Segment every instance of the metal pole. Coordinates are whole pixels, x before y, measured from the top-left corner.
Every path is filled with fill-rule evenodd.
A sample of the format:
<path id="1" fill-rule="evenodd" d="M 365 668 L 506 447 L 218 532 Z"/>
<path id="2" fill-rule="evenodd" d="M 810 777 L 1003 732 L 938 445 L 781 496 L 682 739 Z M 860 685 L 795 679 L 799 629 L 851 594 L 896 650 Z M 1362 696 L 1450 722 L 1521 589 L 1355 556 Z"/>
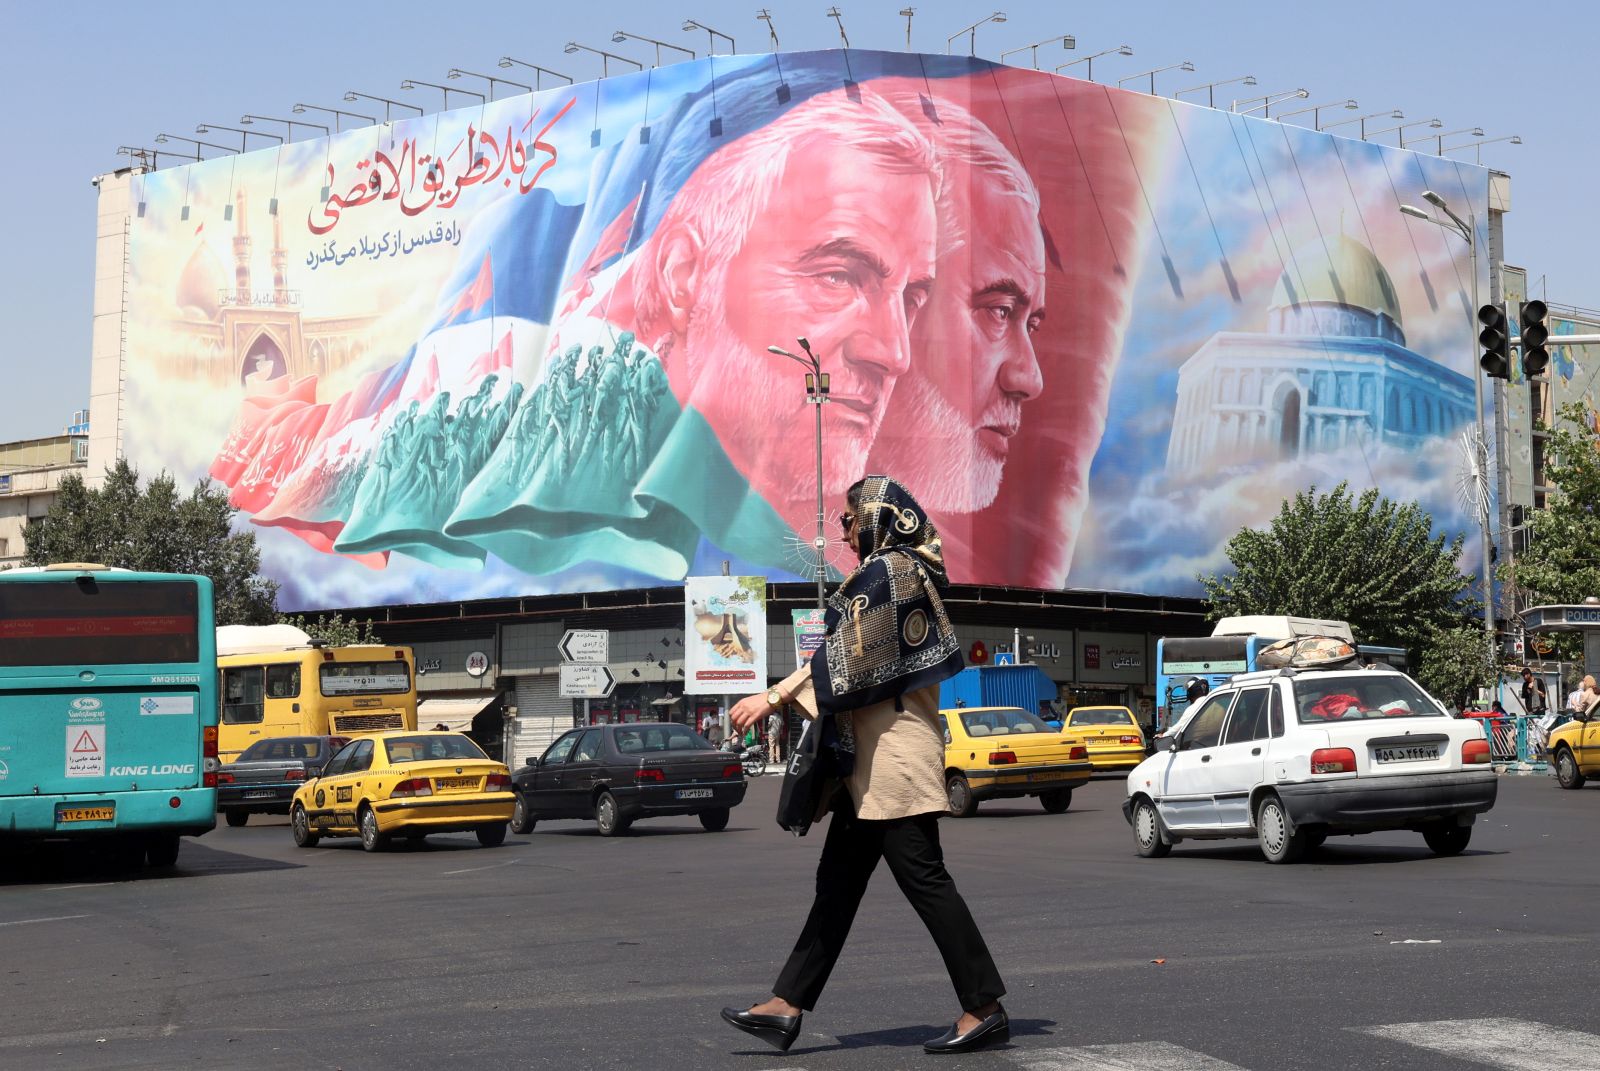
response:
<path id="1" fill-rule="evenodd" d="M 821 392 L 821 381 L 820 362 L 813 358 L 813 364 L 816 369 L 816 393 L 810 400 L 815 408 L 815 435 L 817 478 L 817 531 L 815 549 L 818 610 L 826 609 L 826 592 L 825 588 L 826 570 L 825 550 L 826 546 L 824 492 L 823 487 L 822 406 L 825 396 Z"/>
<path id="2" fill-rule="evenodd" d="M 1491 667 L 1497 664 L 1495 614 L 1493 604 L 1494 589 L 1491 558 L 1492 548 L 1487 500 L 1478 507 L 1478 516 L 1482 546 L 1482 566 L 1484 573 L 1484 618 L 1487 650 Z M 1469 213 L 1469 247 L 1471 252 L 1472 294 L 1471 316 L 1475 317 L 1479 302 L 1478 267 L 1478 246 L 1475 219 L 1475 214 Z M 1484 443 L 1483 461 L 1488 462 L 1484 402 L 1483 375 L 1481 370 L 1474 374 L 1476 416 L 1480 439 Z"/>

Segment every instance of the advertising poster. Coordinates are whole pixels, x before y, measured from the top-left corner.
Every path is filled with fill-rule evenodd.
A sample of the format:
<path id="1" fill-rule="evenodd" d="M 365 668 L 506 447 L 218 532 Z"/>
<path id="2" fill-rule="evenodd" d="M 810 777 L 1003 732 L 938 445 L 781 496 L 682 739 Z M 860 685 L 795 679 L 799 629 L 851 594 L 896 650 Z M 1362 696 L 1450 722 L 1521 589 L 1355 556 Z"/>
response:
<path id="1" fill-rule="evenodd" d="M 765 690 L 768 680 L 766 594 L 768 579 L 763 576 L 713 576 L 688 578 L 685 583 L 686 630 L 685 635 L 685 695 L 745 694 Z"/>
<path id="2" fill-rule="evenodd" d="M 823 414 L 828 508 L 865 472 L 888 472 L 911 488 L 939 528 L 954 583 L 1192 594 L 1240 527 L 1263 524 L 1294 491 L 1347 481 L 1426 508 L 1444 533 L 1476 531 L 1454 494 L 1473 408 L 1473 261 L 1462 237 L 1398 211 L 1432 189 L 1485 229 L 1488 172 L 1471 164 L 968 57 L 838 51 L 707 58 L 135 176 L 130 233 L 124 452 L 138 467 L 225 485 L 290 610 L 660 586 L 721 568 L 788 581 L 807 579 L 817 477 L 801 368 L 765 349 L 807 336 L 833 381 Z"/>
<path id="3" fill-rule="evenodd" d="M 822 647 L 825 635 L 825 610 L 811 609 L 809 610 L 791 610 L 792 617 L 797 665 L 808 665 L 816 650 Z"/>

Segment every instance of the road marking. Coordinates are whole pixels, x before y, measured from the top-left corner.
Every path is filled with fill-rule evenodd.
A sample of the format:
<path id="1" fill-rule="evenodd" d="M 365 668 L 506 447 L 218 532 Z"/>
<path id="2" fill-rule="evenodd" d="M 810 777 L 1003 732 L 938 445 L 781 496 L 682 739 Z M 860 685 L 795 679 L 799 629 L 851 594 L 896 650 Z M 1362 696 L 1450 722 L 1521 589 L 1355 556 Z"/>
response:
<path id="1" fill-rule="evenodd" d="M 480 867 L 468 868 L 443 872 L 442 876 L 450 876 L 467 873 L 483 871 L 501 868 L 516 864 L 519 860 L 512 860 L 507 862 L 492 864 Z"/>
<path id="2" fill-rule="evenodd" d="M 0 922 L 0 926 L 12 926 L 39 923 L 80 919 L 90 917 L 87 913 L 78 915 L 50 917 L 46 917 Z"/>
<path id="3" fill-rule="evenodd" d="M 1593 1034 L 1554 1027 L 1531 1021 L 1506 1018 L 1483 1018 L 1395 1024 L 1357 1029 L 1364 1033 L 1444 1054 L 1457 1059 L 1484 1064 L 1509 1071 L 1569 1071 L 1574 1068 L 1595 1066 L 1596 1053 L 1600 1051 L 1600 1038 Z"/>
<path id="4" fill-rule="evenodd" d="M 1236 1065 L 1168 1042 L 1140 1042 L 1042 1050 L 1016 1059 L 1028 1071 L 1244 1071 Z"/>

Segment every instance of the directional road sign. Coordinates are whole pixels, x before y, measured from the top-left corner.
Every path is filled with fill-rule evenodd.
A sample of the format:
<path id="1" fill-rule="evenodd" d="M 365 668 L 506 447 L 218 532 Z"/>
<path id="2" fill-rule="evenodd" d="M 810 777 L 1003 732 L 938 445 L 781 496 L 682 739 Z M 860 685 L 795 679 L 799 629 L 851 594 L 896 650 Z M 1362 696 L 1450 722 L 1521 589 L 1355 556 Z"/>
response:
<path id="1" fill-rule="evenodd" d="M 602 665 L 609 661 L 609 630 L 567 630 L 557 648 L 565 662 L 592 665 Z"/>
<path id="2" fill-rule="evenodd" d="M 609 667 L 600 665 L 566 664 L 560 667 L 559 691 L 562 698 L 596 699 L 610 696 L 615 686 L 616 680 Z"/>

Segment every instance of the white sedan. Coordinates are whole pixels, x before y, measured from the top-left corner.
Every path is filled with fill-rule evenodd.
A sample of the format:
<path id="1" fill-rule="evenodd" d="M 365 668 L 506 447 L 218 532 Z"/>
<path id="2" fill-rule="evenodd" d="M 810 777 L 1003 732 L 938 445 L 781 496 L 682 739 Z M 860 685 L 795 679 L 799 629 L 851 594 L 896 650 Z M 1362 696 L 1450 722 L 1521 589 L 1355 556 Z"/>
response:
<path id="1" fill-rule="evenodd" d="M 1271 863 L 1291 862 L 1329 836 L 1401 829 L 1419 831 L 1435 854 L 1457 854 L 1467 847 L 1476 815 L 1488 811 L 1496 800 L 1498 781 L 1481 724 L 1452 717 L 1406 675 L 1379 669 L 1328 671 L 1279 670 L 1240 674 L 1192 705 L 1174 729 L 1156 740 L 1157 752 L 1129 772 L 1124 807 L 1140 856 L 1160 857 L 1186 839 L 1258 838 L 1264 855 Z"/>

